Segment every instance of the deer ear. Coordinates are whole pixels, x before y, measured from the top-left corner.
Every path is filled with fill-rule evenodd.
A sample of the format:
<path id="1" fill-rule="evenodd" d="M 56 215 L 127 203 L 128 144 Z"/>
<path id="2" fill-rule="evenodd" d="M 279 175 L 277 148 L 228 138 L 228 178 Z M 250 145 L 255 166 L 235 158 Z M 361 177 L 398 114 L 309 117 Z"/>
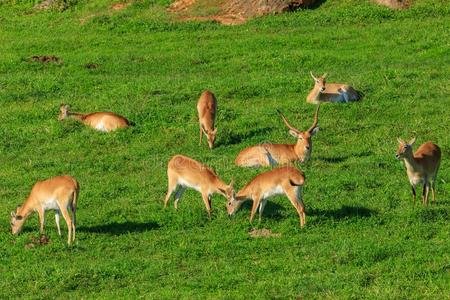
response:
<path id="1" fill-rule="evenodd" d="M 217 128 L 216 128 L 211 132 L 215 135 L 217 132 Z"/>
<path id="2" fill-rule="evenodd" d="M 12 211 L 10 215 L 12 215 L 10 216 L 14 218 L 16 216 L 15 212 Z"/>
<path id="3" fill-rule="evenodd" d="M 405 143 L 401 138 L 397 137 L 397 141 L 401 144 L 404 144 Z"/>
<path id="4" fill-rule="evenodd" d="M 411 139 L 408 143 L 409 145 L 413 145 L 415 143 L 416 139 L 415 137 Z"/>
<path id="5" fill-rule="evenodd" d="M 298 138 L 299 134 L 298 136 L 298 133 L 293 130 L 289 130 L 289 134 L 290 134 L 295 137 Z"/>
<path id="6" fill-rule="evenodd" d="M 323 80 L 324 79 L 328 76 L 328 73 L 324 73 L 322 76 Z"/>
<path id="7" fill-rule="evenodd" d="M 310 135 L 312 136 L 316 134 L 320 129 L 319 127 L 316 127 L 311 131 Z"/>

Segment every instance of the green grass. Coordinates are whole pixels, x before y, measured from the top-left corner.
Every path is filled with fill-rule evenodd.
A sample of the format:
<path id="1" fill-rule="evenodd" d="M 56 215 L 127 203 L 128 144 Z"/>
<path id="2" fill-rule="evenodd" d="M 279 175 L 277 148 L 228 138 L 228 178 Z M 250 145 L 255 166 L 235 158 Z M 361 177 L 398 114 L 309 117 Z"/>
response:
<path id="1" fill-rule="evenodd" d="M 360 0 L 328 0 L 316 9 L 256 19 L 242 26 L 226 27 L 214 23 L 178 22 L 164 12 L 170 0 L 138 0 L 122 12 L 112 12 L 109 0 L 81 1 L 63 12 L 34 12 L 33 1 L 0 1 L 0 212 L 0 298 L 214 298 L 287 298 L 450 299 L 450 211 L 449 132 L 450 10 L 446 1 L 417 0 L 411 10 L 395 11 Z M 213 217 L 209 222 L 199 194 L 187 190 L 176 213 L 172 206 L 164 211 L 162 202 L 166 191 L 166 165 L 172 154 L 185 154 L 211 165 L 227 183 L 234 176 L 238 189 L 262 170 L 241 169 L 233 165 L 236 154 L 246 146 L 264 142 L 294 143 L 275 111 L 280 108 L 299 129 L 311 125 L 315 107 L 304 102 L 313 84 L 308 72 L 330 73 L 329 80 L 351 83 L 366 96 L 360 103 L 322 106 L 319 123 L 321 130 L 313 139 L 312 161 L 302 167 L 306 175 L 305 197 L 307 226 L 300 230 L 296 213 L 285 196 L 270 199 L 261 223 L 249 224 L 249 205 L 245 205 L 232 220 L 227 217 L 224 197 L 213 197 Z M 24 246 L 38 235 L 37 216 L 30 217 L 21 236 L 10 235 L 9 212 L 25 199 L 35 181 L 60 174 L 76 176 L 81 186 L 77 217 L 78 225 L 76 245 L 67 248 L 65 223 L 62 238 L 57 236 L 52 212 L 48 213 L 46 228 L 51 243 L 29 249 Z M 413 207 L 409 184 L 402 164 L 394 158 L 397 135 L 406 139 L 417 135 L 417 145 L 430 139 L 442 147 L 443 157 L 437 184 L 437 205 L 425 208 L 420 205 Z M 76 112 L 111 110 L 135 121 L 136 127 L 105 135 L 74 122 L 57 121 L 59 104 L 68 102 Z M 196 102 L 203 89 L 212 89 L 219 100 L 217 149 L 210 151 L 205 144 L 199 147 Z M 27 60 L 32 55 L 56 55 L 64 61 L 62 65 L 31 63 Z M 281 237 L 253 239 L 247 234 L 253 227 L 270 229 Z M 83 67 L 89 62 L 101 65 L 96 70 Z"/>

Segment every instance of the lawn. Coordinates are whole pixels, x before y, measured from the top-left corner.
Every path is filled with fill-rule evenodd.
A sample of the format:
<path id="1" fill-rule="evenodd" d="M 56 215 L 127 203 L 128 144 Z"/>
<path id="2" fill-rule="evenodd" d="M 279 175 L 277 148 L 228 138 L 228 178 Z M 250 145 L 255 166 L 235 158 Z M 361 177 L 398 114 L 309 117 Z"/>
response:
<path id="1" fill-rule="evenodd" d="M 446 0 L 417 0 L 409 10 L 393 11 L 365 0 L 328 0 L 315 9 L 255 19 L 241 26 L 224 26 L 211 22 L 181 22 L 164 11 L 170 0 L 137 0 L 121 11 L 111 10 L 112 1 L 67 1 L 72 5 L 63 11 L 33 11 L 34 1 L 0 1 L 0 298 L 48 298 L 253 299 L 367 298 L 372 299 L 450 299 L 450 140 L 449 37 L 450 9 Z M 209 221 L 199 192 L 187 190 L 177 209 L 162 207 L 167 187 L 166 163 L 174 154 L 184 154 L 210 165 L 227 184 L 234 177 L 236 190 L 265 169 L 243 169 L 234 165 L 235 156 L 245 147 L 263 142 L 295 143 L 275 110 L 279 108 L 298 129 L 306 129 L 312 124 L 315 106 L 306 103 L 306 96 L 313 85 L 309 71 L 319 74 L 329 72 L 329 82 L 348 82 L 365 94 L 362 102 L 322 105 L 319 118 L 320 132 L 313 137 L 312 161 L 298 166 L 305 172 L 306 227 L 300 229 L 297 213 L 285 196 L 270 199 L 261 222 L 249 223 L 250 202 L 232 218 L 227 217 L 224 197 L 214 195 L 212 217 Z M 49 244 L 29 246 L 39 236 L 37 215 L 31 216 L 20 236 L 10 234 L 9 213 L 24 201 L 35 181 L 67 173 L 77 178 L 81 187 L 77 213 L 77 240 L 71 248 L 66 245 L 66 226 L 62 221 L 63 237 L 56 234 L 53 212 L 47 212 L 46 232 Z M 416 146 L 430 139 L 441 147 L 443 158 L 437 180 L 437 204 L 429 207 L 413 206 L 409 183 L 402 163 L 395 159 L 398 136 L 407 139 L 417 136 Z M 114 111 L 132 120 L 136 126 L 108 134 L 100 133 L 72 120 L 61 122 L 57 119 L 60 103 L 67 103 L 77 112 Z M 218 96 L 217 147 L 210 151 L 205 143 L 199 147 L 196 103 L 202 90 L 210 89 Z M 34 55 L 56 55 L 62 64 L 33 62 L 29 58 Z M 248 234 L 254 228 L 271 230 L 276 236 L 255 238 Z"/>

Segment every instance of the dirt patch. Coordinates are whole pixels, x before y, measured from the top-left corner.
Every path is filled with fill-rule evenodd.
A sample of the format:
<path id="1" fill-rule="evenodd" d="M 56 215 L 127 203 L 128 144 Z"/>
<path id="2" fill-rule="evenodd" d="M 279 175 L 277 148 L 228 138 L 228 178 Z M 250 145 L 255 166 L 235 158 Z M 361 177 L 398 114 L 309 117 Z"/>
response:
<path id="1" fill-rule="evenodd" d="M 44 63 L 52 63 L 61 64 L 64 62 L 59 58 L 57 57 L 52 55 L 50 56 L 45 55 L 43 56 L 34 56 L 30 57 L 30 61 Z"/>
<path id="2" fill-rule="evenodd" d="M 125 9 L 130 3 L 117 3 L 113 5 L 112 4 L 111 9 L 118 11 Z"/>
<path id="3" fill-rule="evenodd" d="M 24 246 L 26 249 L 30 249 L 35 247 L 38 246 L 42 246 L 47 245 L 50 241 L 50 240 L 47 236 L 43 235 L 42 235 L 38 238 L 31 238 L 31 241 Z"/>
<path id="4" fill-rule="evenodd" d="M 410 2 L 406 0 L 374 0 L 374 2 L 394 9 L 404 9 L 409 7 L 410 6 Z"/>
<path id="5" fill-rule="evenodd" d="M 253 229 L 253 230 L 249 232 L 249 235 L 254 238 L 263 237 L 267 238 L 268 237 L 281 237 L 281 233 L 273 233 L 271 230 L 267 229 Z"/>
<path id="6" fill-rule="evenodd" d="M 46 10 L 51 9 L 59 11 L 63 11 L 75 5 L 77 0 L 45 0 L 37 4 L 33 7 L 37 10 Z"/>
<path id="7" fill-rule="evenodd" d="M 211 3 L 198 0 L 179 0 L 172 3 L 167 10 L 168 12 L 177 13 L 181 20 L 189 20 L 206 21 L 210 20 L 218 22 L 225 25 L 235 25 L 244 23 L 247 20 L 252 18 L 270 14 L 276 14 L 295 10 L 301 7 L 305 8 L 314 4 L 318 0 L 225 0 L 218 2 L 217 7 L 219 12 L 211 15 L 203 16 L 194 15 L 193 8 L 197 11 L 202 11 L 202 6 L 204 6 L 203 10 L 211 9 Z"/>
<path id="8" fill-rule="evenodd" d="M 87 69 L 96 69 L 100 67 L 100 65 L 96 63 L 88 63 L 83 66 Z"/>

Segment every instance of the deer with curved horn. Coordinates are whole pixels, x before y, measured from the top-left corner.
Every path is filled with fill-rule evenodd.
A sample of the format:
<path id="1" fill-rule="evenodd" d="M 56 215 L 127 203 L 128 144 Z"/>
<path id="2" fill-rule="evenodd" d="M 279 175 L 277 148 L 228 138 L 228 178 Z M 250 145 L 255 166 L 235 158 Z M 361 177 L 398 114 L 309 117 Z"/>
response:
<path id="1" fill-rule="evenodd" d="M 357 91 L 351 86 L 347 84 L 339 83 L 327 83 L 326 80 L 328 73 L 326 73 L 319 77 L 314 76 L 311 70 L 310 74 L 313 79 L 315 83 L 314 88 L 310 92 L 307 97 L 307 102 L 310 103 L 317 104 L 321 102 L 347 102 L 359 100 L 360 97 Z"/>
<path id="2" fill-rule="evenodd" d="M 283 121 L 289 130 L 289 133 L 297 139 L 296 144 L 270 144 L 268 143 L 249 147 L 241 151 L 238 155 L 235 161 L 236 165 L 244 167 L 249 167 L 272 166 L 279 164 L 284 165 L 292 162 L 299 161 L 302 163 L 310 159 L 312 148 L 312 136 L 316 134 L 319 130 L 318 123 L 318 114 L 320 106 L 318 104 L 315 114 L 313 123 L 307 131 L 301 131 L 291 125 L 285 116 L 279 111 L 278 111 Z"/>

